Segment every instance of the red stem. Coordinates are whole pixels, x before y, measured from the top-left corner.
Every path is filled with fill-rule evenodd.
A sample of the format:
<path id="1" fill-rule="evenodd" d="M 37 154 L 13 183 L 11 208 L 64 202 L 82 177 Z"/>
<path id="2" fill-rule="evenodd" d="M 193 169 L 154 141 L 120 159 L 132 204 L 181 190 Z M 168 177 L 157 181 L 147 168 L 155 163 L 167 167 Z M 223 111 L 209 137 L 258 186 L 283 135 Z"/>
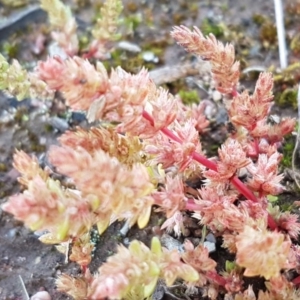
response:
<path id="1" fill-rule="evenodd" d="M 278 228 L 277 224 L 271 215 L 268 213 L 268 218 L 267 216 L 268 220 L 267 218 L 268 223 L 268 227 L 273 231 L 277 230 Z"/>
<path id="2" fill-rule="evenodd" d="M 231 180 L 231 182 L 239 192 L 243 195 L 248 199 L 254 202 L 258 202 L 257 198 L 247 186 L 236 176 L 234 176 Z M 206 167 L 214 171 L 217 171 L 217 164 L 208 159 L 204 156 L 196 152 L 193 152 L 192 157 L 193 155 L 193 159 Z M 160 130 L 167 136 L 171 139 L 181 144 L 182 144 L 182 140 L 177 136 L 170 130 L 168 128 L 164 128 Z M 272 217 L 272 216 L 268 214 L 268 226 L 274 231 L 277 227 L 276 223 Z M 151 115 L 145 111 L 143 111 L 143 117 L 150 122 L 151 125 L 154 126 L 154 121 Z M 199 210 L 198 206 L 196 204 L 192 205 L 191 203 L 187 203 L 186 209 L 191 210 Z"/>
<path id="3" fill-rule="evenodd" d="M 152 117 L 149 113 L 144 110 L 142 114 L 143 117 L 150 122 L 151 125 L 154 126 L 154 121 Z"/>
<path id="4" fill-rule="evenodd" d="M 207 271 L 205 275 L 206 275 L 207 279 L 208 279 L 213 282 L 221 286 L 225 287 L 226 283 L 226 279 L 221 276 L 215 271 Z"/>
<path id="5" fill-rule="evenodd" d="M 299 285 L 300 283 L 300 276 L 296 277 L 296 278 L 292 280 L 292 283 L 295 285 Z"/>
<path id="6" fill-rule="evenodd" d="M 192 200 L 188 200 L 186 203 L 185 208 L 186 210 L 193 211 L 200 211 L 201 209 L 198 204 L 197 204 L 193 201 Z"/>
<path id="7" fill-rule="evenodd" d="M 236 176 L 234 176 L 231 180 L 231 182 L 241 194 L 242 194 L 248 199 L 254 202 L 258 202 L 258 200 L 257 198 L 247 186 Z"/>
<path id="8" fill-rule="evenodd" d="M 239 94 L 235 86 L 232 90 L 231 95 L 232 97 L 236 97 L 240 95 Z"/>

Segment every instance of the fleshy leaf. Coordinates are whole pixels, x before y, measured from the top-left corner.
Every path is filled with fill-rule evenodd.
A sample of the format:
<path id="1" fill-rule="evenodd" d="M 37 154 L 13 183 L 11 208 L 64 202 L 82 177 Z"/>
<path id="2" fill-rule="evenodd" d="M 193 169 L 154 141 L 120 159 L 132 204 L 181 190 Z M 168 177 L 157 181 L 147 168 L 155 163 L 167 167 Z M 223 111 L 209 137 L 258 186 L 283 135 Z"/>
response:
<path id="1" fill-rule="evenodd" d="M 140 229 L 144 228 L 148 224 L 151 214 L 151 206 L 149 206 L 142 212 L 144 213 L 140 215 L 137 221 L 138 225 L 138 226 Z"/>
<path id="2" fill-rule="evenodd" d="M 153 294 L 154 291 L 157 283 L 158 277 L 155 277 L 151 282 L 144 287 L 144 297 L 148 297 L 152 294 Z"/>

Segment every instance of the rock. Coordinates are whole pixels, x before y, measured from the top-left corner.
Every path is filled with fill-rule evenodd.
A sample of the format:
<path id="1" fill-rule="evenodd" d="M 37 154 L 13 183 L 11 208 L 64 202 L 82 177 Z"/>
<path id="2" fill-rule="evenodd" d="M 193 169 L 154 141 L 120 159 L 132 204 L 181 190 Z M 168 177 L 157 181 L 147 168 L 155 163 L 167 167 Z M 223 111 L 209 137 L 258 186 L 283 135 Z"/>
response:
<path id="1" fill-rule="evenodd" d="M 49 293 L 45 291 L 42 291 L 38 292 L 29 299 L 31 300 L 51 300 L 51 297 Z"/>

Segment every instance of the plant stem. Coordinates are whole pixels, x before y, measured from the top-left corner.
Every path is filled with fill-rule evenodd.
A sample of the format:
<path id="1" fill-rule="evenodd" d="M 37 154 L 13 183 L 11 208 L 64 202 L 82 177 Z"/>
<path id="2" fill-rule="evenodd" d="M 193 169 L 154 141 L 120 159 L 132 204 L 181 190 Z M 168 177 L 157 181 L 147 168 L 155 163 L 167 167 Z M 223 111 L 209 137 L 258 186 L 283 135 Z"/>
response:
<path id="1" fill-rule="evenodd" d="M 234 176 L 231 180 L 231 182 L 239 192 L 243 195 L 248 199 L 254 202 L 258 202 L 257 198 L 247 186 L 236 176 Z M 208 168 L 214 171 L 217 171 L 217 164 L 208 159 L 204 156 L 196 152 L 193 152 L 192 156 L 194 160 L 198 162 Z M 170 130 L 167 128 L 162 128 L 161 131 L 162 132 L 172 140 L 173 140 L 181 144 L 184 142 Z M 269 227 L 274 231 L 277 227 L 276 223 L 270 214 L 268 214 L 268 223 Z M 149 114 L 145 111 L 143 111 L 143 117 L 150 122 L 151 125 L 154 126 L 154 121 L 151 115 Z M 197 209 L 197 204 L 187 203 L 186 208 L 187 210 L 199 210 L 199 208 Z"/>
<path id="2" fill-rule="evenodd" d="M 226 283 L 226 279 L 225 279 L 221 276 L 215 271 L 207 271 L 206 274 L 205 274 L 208 279 L 213 282 L 216 283 L 221 286 L 225 287 Z"/>
<path id="3" fill-rule="evenodd" d="M 242 194 L 248 199 L 255 202 L 259 202 L 258 201 L 254 194 L 249 190 L 245 184 L 240 181 L 238 177 L 234 176 L 231 180 L 232 184 L 236 187 L 238 191 Z M 217 164 L 212 161 L 208 159 L 204 156 L 196 152 L 193 152 L 192 156 L 194 160 L 207 167 L 207 168 L 217 172 Z M 181 144 L 184 142 L 178 137 L 170 130 L 168 128 L 164 128 L 160 130 L 162 132 L 171 139 Z M 143 117 L 149 121 L 152 126 L 154 126 L 154 121 L 151 115 L 149 115 L 145 110 L 143 113 Z"/>
<path id="4" fill-rule="evenodd" d="M 231 183 L 235 186 L 238 191 L 248 199 L 254 202 L 258 202 L 258 200 L 257 198 L 247 186 L 236 176 L 235 176 L 231 179 Z"/>
<path id="5" fill-rule="evenodd" d="M 299 285 L 300 283 L 300 276 L 297 276 L 296 278 L 292 280 L 292 283 L 295 285 Z"/>

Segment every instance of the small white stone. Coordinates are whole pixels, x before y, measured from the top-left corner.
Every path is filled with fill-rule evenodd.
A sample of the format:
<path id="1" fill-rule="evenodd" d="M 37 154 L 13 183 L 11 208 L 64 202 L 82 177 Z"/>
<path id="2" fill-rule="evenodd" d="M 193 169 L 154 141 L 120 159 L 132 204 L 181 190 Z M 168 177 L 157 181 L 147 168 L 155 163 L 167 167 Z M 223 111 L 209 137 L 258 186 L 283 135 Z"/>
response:
<path id="1" fill-rule="evenodd" d="M 68 58 L 68 56 L 62 48 L 60 47 L 59 46 L 56 42 L 54 42 L 49 45 L 48 50 L 49 56 L 54 57 L 54 56 L 58 56 L 62 59 L 64 60 Z"/>
<path id="2" fill-rule="evenodd" d="M 136 44 L 126 41 L 120 41 L 118 44 L 118 48 L 129 52 L 137 53 L 141 52 L 141 48 Z"/>
<path id="3" fill-rule="evenodd" d="M 221 100 L 222 99 L 222 95 L 219 91 L 215 91 L 212 93 L 212 97 L 215 102 L 216 100 L 216 102 Z"/>
<path id="4" fill-rule="evenodd" d="M 42 291 L 38 292 L 29 299 L 31 300 L 51 300 L 51 297 L 49 293 L 45 291 Z"/>
<path id="5" fill-rule="evenodd" d="M 214 235 L 212 233 L 208 233 L 206 237 L 206 241 L 214 243 L 216 243 L 216 239 Z"/>
<path id="6" fill-rule="evenodd" d="M 206 241 L 203 243 L 204 247 L 206 247 L 208 249 L 209 253 L 216 251 L 216 247 L 215 243 L 209 242 L 210 241 Z"/>
<path id="7" fill-rule="evenodd" d="M 271 118 L 274 123 L 279 124 L 280 122 L 280 116 L 278 115 L 270 115 L 270 120 Z"/>
<path id="8" fill-rule="evenodd" d="M 143 56 L 142 56 L 145 62 L 151 62 L 158 63 L 159 59 L 154 53 L 150 51 L 147 51 L 143 53 Z"/>

